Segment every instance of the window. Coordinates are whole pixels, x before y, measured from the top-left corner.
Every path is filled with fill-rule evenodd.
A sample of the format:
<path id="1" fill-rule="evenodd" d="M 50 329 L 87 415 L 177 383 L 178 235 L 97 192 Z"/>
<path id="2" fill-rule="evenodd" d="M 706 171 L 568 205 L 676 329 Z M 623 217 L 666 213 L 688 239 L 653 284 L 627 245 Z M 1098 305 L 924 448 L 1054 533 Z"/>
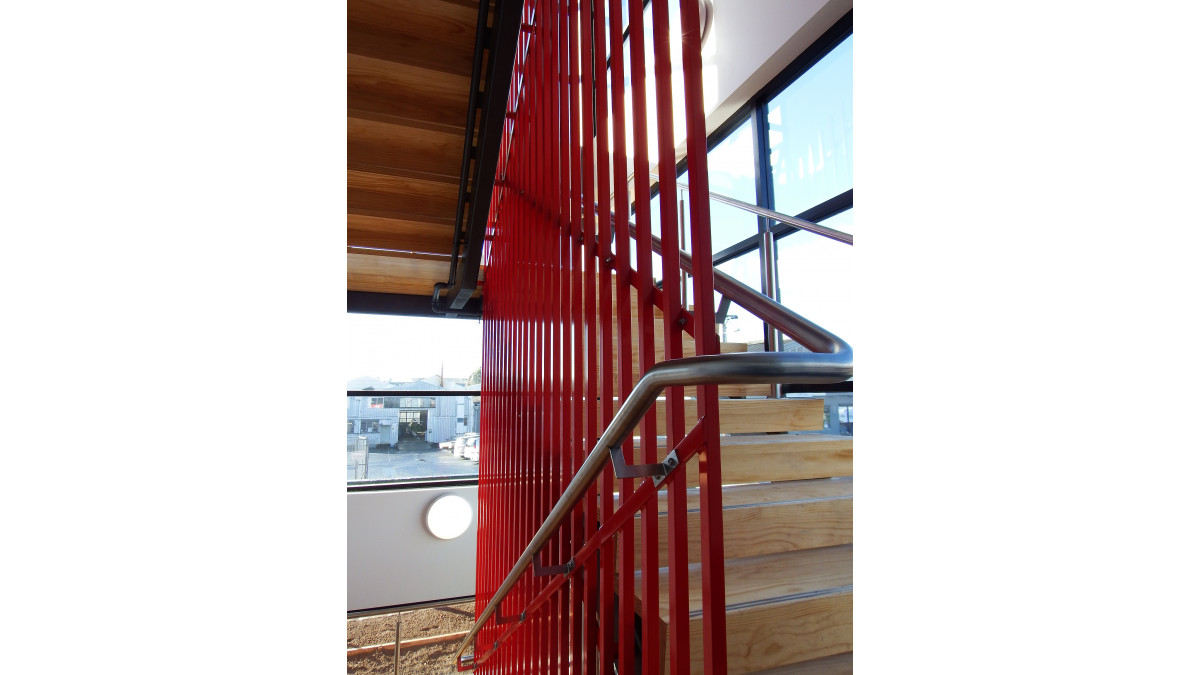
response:
<path id="1" fill-rule="evenodd" d="M 853 301 L 840 286 L 840 282 L 855 273 L 852 247 L 809 232 L 796 231 L 778 239 L 777 250 L 780 302 L 850 342 L 855 332 L 857 314 Z M 853 210 L 848 210 L 823 220 L 819 223 L 843 231 L 853 233 Z M 785 340 L 785 345 L 791 344 L 791 340 Z"/>
<path id="2" fill-rule="evenodd" d="M 710 191 L 852 233 L 853 141 L 852 88 L 853 36 L 849 16 L 843 18 L 780 75 L 710 137 L 708 163 Z M 761 242 L 768 226 L 776 239 L 775 267 L 779 302 L 854 344 L 853 300 L 839 290 L 839 281 L 852 273 L 853 246 L 765 219 L 719 201 L 710 202 L 712 247 L 716 268 L 745 284 L 771 296 L 761 272 L 767 259 Z M 744 309 L 724 301 L 719 295 L 715 299 L 720 334 L 724 341 L 749 343 L 751 351 L 764 349 L 765 325 Z M 660 231 L 656 197 L 653 202 L 655 233 Z M 785 338 L 782 349 L 790 350 L 802 348 Z M 660 276 L 660 261 L 656 255 L 656 277 Z M 687 171 L 682 172 L 679 181 L 687 183 Z"/>
<path id="3" fill-rule="evenodd" d="M 794 216 L 853 187 L 852 37 L 851 35 L 780 93 L 766 104 L 771 176 L 776 210 Z"/>
<path id="4" fill-rule="evenodd" d="M 461 447 L 456 455 L 453 444 L 467 433 L 479 433 L 478 416 L 464 419 L 464 412 L 480 385 L 471 376 L 482 367 L 482 325 L 479 321 L 350 314 L 347 319 L 347 391 L 372 391 L 372 396 L 347 396 L 347 483 L 406 483 L 451 478 L 472 478 L 478 475 L 479 463 L 463 459 Z M 436 395 L 412 395 L 413 390 Z"/>

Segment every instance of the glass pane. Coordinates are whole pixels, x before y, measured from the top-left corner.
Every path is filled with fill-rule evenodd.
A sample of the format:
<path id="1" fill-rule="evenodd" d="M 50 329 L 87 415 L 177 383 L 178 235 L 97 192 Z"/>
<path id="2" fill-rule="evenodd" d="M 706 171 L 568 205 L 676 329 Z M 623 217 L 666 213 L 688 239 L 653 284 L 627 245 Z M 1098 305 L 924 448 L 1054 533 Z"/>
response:
<path id="1" fill-rule="evenodd" d="M 480 396 L 453 393 L 479 389 L 482 363 L 482 324 L 472 320 L 348 314 L 347 390 L 368 391 L 371 395 L 347 396 L 347 483 L 397 481 L 478 475 Z"/>
<path id="2" fill-rule="evenodd" d="M 723 322 L 718 322 L 718 333 L 722 342 L 740 342 L 752 345 L 749 351 L 761 351 L 764 339 L 763 322 L 744 308 L 731 302 Z M 756 290 L 761 288 L 761 268 L 758 252 L 754 251 L 718 266 L 719 270 Z M 721 299 L 719 292 L 714 299 L 719 314 Z"/>
<path id="3" fill-rule="evenodd" d="M 853 180 L 852 49 L 854 36 L 850 36 L 768 104 L 768 130 L 775 210 L 794 215 L 852 188 Z"/>
<path id="4" fill-rule="evenodd" d="M 708 153 L 710 192 L 727 196 L 752 204 L 756 204 L 753 140 L 750 121 L 748 120 Z M 711 219 L 712 249 L 714 255 L 726 248 L 758 232 L 758 218 L 753 214 L 713 200 L 710 206 Z M 760 286 L 757 276 L 751 286 L 757 290 Z"/>
<path id="5" fill-rule="evenodd" d="M 854 346 L 857 313 L 852 299 L 839 282 L 853 276 L 853 247 L 807 232 L 795 232 L 777 240 L 779 285 L 782 304 L 842 338 Z M 850 233 L 854 232 L 852 209 L 820 221 L 824 225 Z M 785 337 L 784 350 L 802 349 Z"/>

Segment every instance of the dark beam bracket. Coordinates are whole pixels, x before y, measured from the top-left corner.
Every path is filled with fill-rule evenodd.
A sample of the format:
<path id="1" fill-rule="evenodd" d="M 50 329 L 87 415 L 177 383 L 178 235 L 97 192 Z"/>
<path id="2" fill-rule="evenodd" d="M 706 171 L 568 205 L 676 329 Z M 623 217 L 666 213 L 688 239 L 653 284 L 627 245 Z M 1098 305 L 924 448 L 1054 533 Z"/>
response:
<path id="1" fill-rule="evenodd" d="M 489 57 L 481 108 L 481 126 L 475 166 L 471 182 L 470 208 L 467 218 L 462 263 L 455 268 L 456 263 L 452 260 L 452 273 L 445 286 L 448 306 L 434 308 L 441 313 L 449 314 L 464 308 L 477 288 L 484 238 L 494 184 L 494 179 L 504 128 L 507 104 L 507 98 L 521 25 L 522 2 L 514 0 L 497 0 L 495 4 L 496 18 L 490 37 Z M 434 293 L 440 296 L 442 288 L 438 288 Z"/>
<path id="2" fill-rule="evenodd" d="M 482 316 L 482 301 L 477 298 L 465 304 L 462 309 L 452 315 L 438 311 L 439 307 L 437 302 L 431 307 L 429 295 L 413 295 L 360 291 L 347 291 L 347 313 L 353 313 L 404 316 L 422 316 L 427 317 L 477 319 Z"/>

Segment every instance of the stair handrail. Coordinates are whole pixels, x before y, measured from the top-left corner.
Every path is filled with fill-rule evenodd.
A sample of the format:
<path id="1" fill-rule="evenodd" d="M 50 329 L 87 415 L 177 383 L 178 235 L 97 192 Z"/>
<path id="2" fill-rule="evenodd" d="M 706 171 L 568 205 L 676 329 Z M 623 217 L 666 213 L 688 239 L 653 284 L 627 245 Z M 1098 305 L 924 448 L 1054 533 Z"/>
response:
<path id="1" fill-rule="evenodd" d="M 853 377 L 853 351 L 849 344 L 834 334 L 714 267 L 714 289 L 812 351 L 807 353 L 786 352 L 736 353 L 688 357 L 661 362 L 649 368 L 636 384 L 533 537 L 456 651 L 454 659 L 457 664 L 484 624 L 492 617 L 543 548 L 579 502 L 610 460 L 610 449 L 619 449 L 636 428 L 663 390 L 671 386 L 692 386 L 710 384 L 837 384 Z M 851 244 L 853 236 L 792 218 L 802 224 L 797 226 Z M 692 273 L 692 258 L 680 250 L 680 267 L 685 272 Z M 652 249 L 662 255 L 662 241 L 651 234 Z M 767 217 L 786 216 L 765 209 Z M 629 224 L 630 235 L 636 235 L 632 219 Z M 847 242 L 834 235 L 849 237 Z M 754 206 L 740 202 L 742 208 Z M 608 213 L 615 223 L 615 213 Z M 828 231 L 824 233 L 807 226 Z"/>
<path id="2" fill-rule="evenodd" d="M 726 297 L 813 352 L 835 352 L 841 349 L 849 349 L 848 345 L 835 335 L 793 311 L 780 303 L 714 267 L 714 290 Z M 681 250 L 679 254 L 680 268 L 690 275 L 693 269 L 691 255 Z M 662 240 L 651 233 L 652 251 L 662 255 Z M 628 227 L 631 236 L 636 236 L 636 224 L 630 219 Z M 616 214 L 609 211 L 612 222 L 616 224 Z"/>
<path id="3" fill-rule="evenodd" d="M 853 235 L 772 210 L 742 201 L 710 190 L 709 196 L 712 200 L 727 204 L 763 217 L 846 244 L 853 245 Z M 690 192 L 688 184 L 676 180 L 677 188 Z M 659 177 L 653 173 L 649 174 L 650 181 L 660 181 Z"/>
<path id="4" fill-rule="evenodd" d="M 574 508 L 584 497 L 588 488 L 599 476 L 610 459 L 610 449 L 618 449 L 633 432 L 663 390 L 670 386 L 688 386 L 710 384 L 782 384 L 786 383 L 831 384 L 842 382 L 853 376 L 853 353 L 851 347 L 835 335 L 779 305 L 784 312 L 793 314 L 802 328 L 793 338 L 799 340 L 802 334 L 820 338 L 815 342 L 828 346 L 828 351 L 807 353 L 785 352 L 738 353 L 698 356 L 664 361 L 649 368 L 636 384 L 528 545 L 460 645 L 454 656 L 457 663 L 487 620 L 497 611 L 501 603 Z"/>

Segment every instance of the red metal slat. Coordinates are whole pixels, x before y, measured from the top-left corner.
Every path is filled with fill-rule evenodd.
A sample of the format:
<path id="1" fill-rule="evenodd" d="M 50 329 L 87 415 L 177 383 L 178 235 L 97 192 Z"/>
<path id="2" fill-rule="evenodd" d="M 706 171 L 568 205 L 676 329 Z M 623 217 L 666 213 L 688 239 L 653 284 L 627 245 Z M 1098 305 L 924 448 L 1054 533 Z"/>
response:
<path id="1" fill-rule="evenodd" d="M 718 350 L 714 321 L 712 253 L 710 226 L 706 128 L 705 128 L 699 17 L 697 4 L 681 1 L 682 63 L 689 174 L 689 203 L 692 249 L 697 355 L 717 354 Z M 720 675 L 727 671 L 724 559 L 718 407 L 716 385 L 698 387 L 698 412 L 707 419 L 705 451 L 699 457 L 701 517 L 701 565 L 705 672 Z"/>
<path id="2" fill-rule="evenodd" d="M 612 419 L 614 357 L 612 278 L 613 268 L 610 247 L 612 227 L 608 217 L 599 220 L 599 241 L 604 251 L 598 288 L 600 295 L 598 323 L 601 332 L 600 351 L 601 394 L 599 402 L 602 426 L 607 427 Z M 605 2 L 594 2 L 595 14 L 592 27 L 595 50 L 593 69 L 598 79 L 595 91 L 597 162 L 597 199 L 607 206 L 610 202 L 608 130 L 608 99 L 606 83 L 605 32 Z M 615 558 L 612 543 L 607 543 L 599 550 L 598 597 L 598 672 L 606 675 L 613 672 L 615 661 L 615 637 L 613 633 L 615 615 L 613 582 L 615 571 Z M 599 493 L 604 496 L 600 508 L 600 524 L 612 517 L 613 474 L 606 470 L 601 477 Z"/>
<path id="3" fill-rule="evenodd" d="M 597 379 L 596 318 L 597 309 L 596 288 L 596 258 L 592 250 L 595 234 L 594 185 L 594 156 L 592 139 L 594 135 L 593 94 L 592 3 L 588 0 L 579 9 L 577 30 L 580 37 L 579 61 L 581 70 L 582 146 L 581 168 L 582 198 L 578 209 L 583 215 L 582 221 L 585 299 L 583 313 L 583 329 L 587 346 L 586 361 L 586 390 L 581 392 L 586 402 L 586 418 L 583 441 L 576 465 L 581 466 L 587 451 L 595 445 L 597 437 Z M 584 561 L 582 592 L 582 600 L 575 605 L 582 617 L 582 629 L 579 648 L 573 651 L 573 657 L 579 665 L 578 671 L 584 675 L 594 675 L 596 659 L 595 598 L 597 583 L 598 566 Z M 578 540 L 586 541 L 596 529 L 596 505 L 597 493 L 594 485 L 587 490 L 583 506 L 583 521 Z"/>
<path id="4" fill-rule="evenodd" d="M 628 237 L 622 234 L 627 230 L 629 209 L 625 139 L 624 88 L 624 67 L 622 41 L 622 8 L 619 0 L 610 0 L 610 58 L 613 126 L 613 184 L 618 225 L 616 231 L 617 304 L 619 344 L 618 367 L 620 400 L 625 401 L 632 388 L 632 341 L 630 321 L 631 309 L 628 290 L 631 284 Z M 620 549 L 618 603 L 618 672 L 632 672 L 634 668 L 634 626 L 633 531 L 629 529 L 623 532 Z M 632 479 L 619 481 L 622 503 L 632 495 Z M 630 438 L 624 444 L 622 449 L 627 461 L 633 457 L 633 444 Z"/>
<path id="5" fill-rule="evenodd" d="M 669 17 L 668 0 L 652 0 L 653 41 L 655 60 L 655 77 L 658 129 L 658 162 L 660 178 L 660 210 L 663 280 L 662 305 L 664 316 L 665 358 L 673 359 L 682 357 L 682 306 L 679 255 L 678 216 L 675 199 L 676 185 L 674 170 L 674 136 Z M 668 488 L 668 567 L 672 570 L 685 570 L 688 566 L 686 485 L 679 481 L 672 481 Z M 674 626 L 687 626 L 689 622 L 688 574 L 676 573 L 669 577 L 669 623 Z M 674 447 L 682 436 L 684 427 L 683 394 L 681 387 L 672 387 L 667 392 L 667 437 L 669 446 Z M 671 675 L 682 675 L 690 672 L 689 630 L 671 630 Z"/>
<path id="6" fill-rule="evenodd" d="M 570 0 L 567 15 L 569 119 L 570 141 L 569 229 L 572 339 L 571 418 L 570 460 L 564 477 L 568 483 L 583 460 L 584 424 L 584 395 L 583 274 L 581 254 L 583 242 L 581 212 L 581 153 L 579 63 L 580 46 L 578 36 L 579 0 Z M 583 652 L 582 647 L 583 615 L 579 610 L 582 604 L 583 576 L 572 576 L 568 600 L 570 632 L 568 663 L 582 665 Z M 583 503 L 573 508 L 568 528 L 568 553 L 576 547 L 583 537 Z"/>

